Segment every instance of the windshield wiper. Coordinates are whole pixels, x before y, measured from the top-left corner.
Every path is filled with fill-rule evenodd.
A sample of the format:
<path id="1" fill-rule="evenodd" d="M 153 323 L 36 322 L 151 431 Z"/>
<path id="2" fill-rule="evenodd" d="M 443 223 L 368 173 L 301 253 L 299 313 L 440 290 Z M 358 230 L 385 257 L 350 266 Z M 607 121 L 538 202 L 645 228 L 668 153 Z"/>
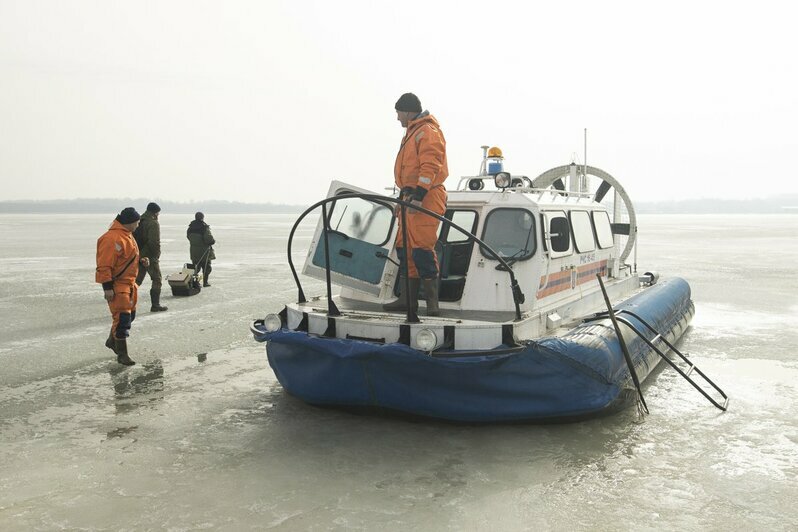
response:
<path id="1" fill-rule="evenodd" d="M 528 253 L 530 251 L 525 248 L 519 250 L 515 253 L 509 257 L 505 257 L 504 259 L 508 266 L 513 267 L 514 263 L 518 262 L 520 255 Z M 496 266 L 495 269 L 501 271 L 507 271 L 507 268 L 501 263 Z"/>

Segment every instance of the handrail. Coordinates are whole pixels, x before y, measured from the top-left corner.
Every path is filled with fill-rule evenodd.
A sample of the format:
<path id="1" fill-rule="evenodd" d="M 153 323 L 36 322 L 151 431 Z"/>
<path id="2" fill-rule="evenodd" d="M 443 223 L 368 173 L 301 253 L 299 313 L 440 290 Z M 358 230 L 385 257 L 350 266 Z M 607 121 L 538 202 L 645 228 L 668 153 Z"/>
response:
<path id="1" fill-rule="evenodd" d="M 524 303 L 525 297 L 509 264 L 495 251 L 482 240 L 452 221 L 434 212 L 406 201 L 381 195 L 358 193 L 353 192 L 338 195 L 321 200 L 308 207 L 297 219 L 289 234 L 287 246 L 288 263 L 298 289 L 298 302 L 303 303 L 307 301 L 297 272 L 292 259 L 292 244 L 294 235 L 299 224 L 309 213 L 321 206 L 325 206 L 322 214 L 325 219 L 323 223 L 325 232 L 327 227 L 326 214 L 326 204 L 344 199 L 360 198 L 379 204 L 392 203 L 401 206 L 401 215 L 404 221 L 406 209 L 410 208 L 428 215 L 457 230 L 468 237 L 468 241 L 473 241 L 479 244 L 491 256 L 500 262 L 506 270 L 510 278 L 510 285 L 515 307 L 516 320 L 521 320 L 520 304 Z M 331 294 L 331 287 L 329 261 L 327 257 L 325 266 L 328 289 L 328 294 Z M 412 250 L 406 248 L 405 268 L 407 268 L 408 258 L 412 256 Z M 409 293 L 409 277 L 405 275 L 406 282 L 405 293 Z M 405 231 L 406 231 L 406 223 L 402 223 Z M 408 311 L 408 321 L 412 321 Z M 404 238 L 405 247 L 408 239 Z M 408 309 L 412 308 L 408 304 Z"/>
<path id="2" fill-rule="evenodd" d="M 495 177 L 490 175 L 488 176 L 465 176 L 461 177 L 455 189 L 457 191 L 478 193 L 487 193 L 518 192 L 538 194 L 543 193 L 549 193 L 560 196 L 574 196 L 578 198 L 593 198 L 594 194 L 589 192 L 585 192 L 562 190 L 550 188 L 544 188 L 521 186 L 509 186 L 505 188 L 471 190 L 467 188 L 467 183 L 472 180 L 479 179 L 484 181 L 491 180 Z"/>
<path id="3" fill-rule="evenodd" d="M 611 320 L 620 347 L 631 376 L 633 382 L 638 393 L 638 396 L 643 413 L 648 414 L 649 412 L 634 365 L 627 347 L 624 337 L 618 324 L 618 320 L 616 316 L 608 296 L 607 292 L 600 274 L 596 274 L 597 279 L 607 308 L 607 313 Z"/>
<path id="4" fill-rule="evenodd" d="M 649 347 L 655 351 L 674 369 L 683 377 L 698 391 L 717 408 L 723 411 L 728 409 L 729 399 L 725 392 L 716 384 L 670 342 L 642 317 L 631 311 L 624 309 L 618 312 L 627 314 L 638 320 L 641 323 L 651 332 L 655 334 L 654 339 L 650 340 L 644 335 L 627 319 L 620 317 L 618 319 L 632 329 Z M 678 355 L 691 368 L 686 372 L 682 371 L 665 353 L 654 345 L 658 337 L 670 350 Z M 714 399 L 689 376 L 694 371 L 710 385 L 715 390 L 721 395 L 725 402 L 722 405 Z"/>
<path id="5" fill-rule="evenodd" d="M 329 226 L 326 204 L 322 204 L 322 211 L 324 235 L 324 244 L 325 262 L 328 310 L 328 315 L 339 316 L 340 312 L 334 302 L 332 294 L 331 277 L 329 266 L 330 262 L 329 251 L 329 234 L 332 230 Z"/>
<path id="6" fill-rule="evenodd" d="M 409 260 L 412 255 L 412 249 L 409 249 L 409 242 L 407 232 L 406 207 L 401 205 L 402 243 L 404 247 L 405 259 L 403 262 L 400 258 L 400 266 L 404 271 L 405 286 L 403 288 L 407 303 L 406 313 L 407 322 L 412 323 L 420 323 L 417 313 L 417 298 L 411 298 L 416 300 L 416 306 L 411 304 L 409 269 Z M 329 268 L 329 264 L 326 266 Z"/>

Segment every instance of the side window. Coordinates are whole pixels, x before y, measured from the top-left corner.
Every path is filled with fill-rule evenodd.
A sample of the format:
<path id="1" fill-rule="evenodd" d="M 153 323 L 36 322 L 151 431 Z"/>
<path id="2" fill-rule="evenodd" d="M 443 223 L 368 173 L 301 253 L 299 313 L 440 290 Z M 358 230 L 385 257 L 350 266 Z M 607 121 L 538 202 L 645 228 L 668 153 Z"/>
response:
<path id="1" fill-rule="evenodd" d="M 575 246 L 578 253 L 583 253 L 595 250 L 595 244 L 592 225 L 591 225 L 589 213 L 586 211 L 571 211 L 569 215 Z"/>
<path id="2" fill-rule="evenodd" d="M 614 243 L 611 226 L 608 213 L 605 211 L 593 211 L 592 216 L 596 238 L 599 248 L 604 249 L 612 247 Z"/>
<path id="3" fill-rule="evenodd" d="M 503 258 L 512 258 L 516 260 L 524 260 L 533 256 L 536 250 L 535 225 L 535 219 L 531 212 L 525 209 L 499 208 L 488 213 L 482 235 L 482 240 Z M 496 260 L 487 250 L 482 247 L 481 252 L 486 258 Z"/>
<path id="4" fill-rule="evenodd" d="M 445 216 L 454 223 L 473 234 L 476 229 L 476 224 L 477 216 L 476 212 L 467 210 L 455 210 Z M 468 236 L 455 228 L 449 227 L 445 242 L 451 243 L 462 242 L 468 241 Z"/>
<path id="5" fill-rule="evenodd" d="M 330 228 L 347 236 L 379 246 L 386 244 L 391 234 L 393 219 L 393 211 L 387 205 L 376 203 L 359 198 L 346 198 L 331 203 L 331 210 L 328 215 Z M 342 194 L 348 193 L 342 190 Z"/>
<path id="6" fill-rule="evenodd" d="M 551 258 L 558 258 L 570 255 L 572 252 L 570 225 L 564 211 L 550 211 L 544 213 L 542 217 L 545 225 L 544 242 L 546 248 L 549 252 Z"/>

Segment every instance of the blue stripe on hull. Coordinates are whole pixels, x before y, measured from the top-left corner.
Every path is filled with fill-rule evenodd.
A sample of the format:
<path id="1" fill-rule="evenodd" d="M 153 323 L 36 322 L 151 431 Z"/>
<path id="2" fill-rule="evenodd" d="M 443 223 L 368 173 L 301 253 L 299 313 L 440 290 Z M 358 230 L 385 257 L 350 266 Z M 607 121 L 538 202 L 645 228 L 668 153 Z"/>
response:
<path id="1" fill-rule="evenodd" d="M 284 329 L 268 335 L 267 357 L 277 377 L 287 391 L 312 404 L 384 408 L 423 416 L 468 422 L 546 420 L 594 415 L 624 403 L 629 395 L 629 372 L 611 326 L 607 320 L 581 324 L 561 338 L 544 338 L 515 353 L 498 355 L 438 358 L 425 355 L 402 344 L 377 344 L 355 340 L 322 338 Z M 673 330 L 680 336 L 693 313 L 689 285 L 682 279 L 670 279 L 631 298 L 615 308 L 631 310 L 651 323 L 662 333 Z M 626 339 L 638 375 L 642 381 L 658 363 L 659 357 L 639 338 L 630 334 Z"/>

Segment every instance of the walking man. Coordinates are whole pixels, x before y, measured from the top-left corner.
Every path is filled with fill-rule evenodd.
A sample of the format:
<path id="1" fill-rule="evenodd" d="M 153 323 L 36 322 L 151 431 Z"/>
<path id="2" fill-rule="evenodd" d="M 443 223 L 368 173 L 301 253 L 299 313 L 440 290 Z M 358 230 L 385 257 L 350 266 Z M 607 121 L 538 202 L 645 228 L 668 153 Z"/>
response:
<path id="1" fill-rule="evenodd" d="M 190 243 L 190 257 L 195 270 L 198 272 L 201 268 L 203 272 L 203 287 L 210 287 L 209 278 L 212 268 L 211 263 L 216 257 L 212 246 L 216 243 L 211 231 L 210 226 L 204 222 L 204 214 L 201 212 L 197 212 L 193 221 L 189 225 L 187 231 L 187 238 Z"/>
<path id="2" fill-rule="evenodd" d="M 446 209 L 447 194 L 443 184 L 448 175 L 445 138 L 437 121 L 428 111 L 423 111 L 419 98 L 411 93 L 404 93 L 395 104 L 397 119 L 406 130 L 395 163 L 394 172 L 396 185 L 400 190 L 400 199 L 429 210 L 442 216 Z M 400 299 L 383 307 L 390 311 L 404 311 L 410 305 L 413 310 L 418 309 L 418 287 L 423 283 L 427 304 L 427 315 L 439 316 L 438 293 L 438 279 L 439 269 L 435 249 L 439 220 L 415 210 L 407 209 L 407 234 L 408 242 L 404 242 L 400 216 L 396 247 L 400 261 L 407 261 L 410 285 L 410 294 L 404 294 L 404 283 Z M 411 252 L 407 253 L 408 246 Z"/>
<path id="3" fill-rule="evenodd" d="M 110 333 L 105 345 L 116 353 L 118 363 L 129 366 L 136 364 L 128 355 L 127 340 L 131 326 L 136 314 L 137 294 L 136 278 L 141 264 L 145 269 L 150 263 L 146 257 L 140 257 L 138 247 L 132 234 L 139 225 L 140 215 L 133 207 L 127 207 L 116 217 L 108 231 L 97 240 L 96 269 L 95 281 L 102 285 L 104 296 L 112 316 L 112 324 Z"/>
<path id="4" fill-rule="evenodd" d="M 161 209 L 156 203 L 152 202 L 147 205 L 146 212 L 141 217 L 140 226 L 134 235 L 138 243 L 141 256 L 149 259 L 149 266 L 140 269 L 136 279 L 136 284 L 140 286 L 148 273 L 152 283 L 150 291 L 151 303 L 151 312 L 167 311 L 168 307 L 160 305 L 160 297 L 162 286 L 162 276 L 159 264 L 159 260 L 161 252 L 160 241 L 160 225 L 158 220 Z"/>

